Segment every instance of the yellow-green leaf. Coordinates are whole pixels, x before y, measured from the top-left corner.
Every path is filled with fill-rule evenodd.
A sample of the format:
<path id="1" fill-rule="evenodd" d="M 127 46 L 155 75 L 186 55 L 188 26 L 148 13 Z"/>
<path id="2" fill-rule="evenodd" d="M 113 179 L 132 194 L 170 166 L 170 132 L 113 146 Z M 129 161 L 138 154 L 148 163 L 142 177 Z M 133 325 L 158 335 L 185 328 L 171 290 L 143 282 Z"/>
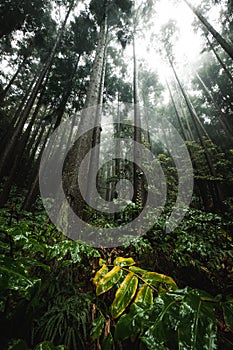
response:
<path id="1" fill-rule="evenodd" d="M 111 313 L 113 318 L 118 318 L 124 311 L 134 297 L 137 289 L 138 283 L 138 278 L 135 276 L 133 272 L 130 272 L 125 278 L 119 287 L 117 291 L 113 302 L 111 306 Z"/>
<path id="2" fill-rule="evenodd" d="M 130 266 L 129 269 L 130 271 L 135 273 L 136 274 L 142 275 L 148 272 L 149 271 L 140 268 L 136 266 Z"/>
<path id="3" fill-rule="evenodd" d="M 135 260 L 134 262 L 133 258 L 129 258 L 117 257 L 114 261 L 114 265 L 117 266 L 130 266 L 135 264 Z"/>
<path id="4" fill-rule="evenodd" d="M 105 274 L 106 276 L 107 271 L 108 273 L 108 268 L 106 264 L 104 264 L 99 271 L 97 271 L 93 279 L 93 282 L 96 286 L 98 283 Z"/>
<path id="5" fill-rule="evenodd" d="M 106 264 L 106 260 L 105 260 L 101 258 L 99 260 L 99 266 L 102 266 Z"/>
<path id="6" fill-rule="evenodd" d="M 96 289 L 96 294 L 99 295 L 108 291 L 109 290 L 118 282 L 122 275 L 123 271 L 122 271 L 120 266 L 115 266 L 115 267 L 100 279 L 97 284 Z"/>
<path id="7" fill-rule="evenodd" d="M 147 282 L 155 286 L 158 286 L 159 283 L 165 283 L 173 290 L 179 289 L 178 288 L 174 280 L 170 277 L 166 275 L 157 273 L 155 272 L 148 272 L 143 275 L 142 274 L 142 279 Z"/>
<path id="8" fill-rule="evenodd" d="M 153 303 L 153 293 L 151 287 L 146 284 L 144 284 L 140 289 L 137 294 L 135 300 L 135 302 L 140 302 L 144 304 L 149 306 L 150 305 Z"/>

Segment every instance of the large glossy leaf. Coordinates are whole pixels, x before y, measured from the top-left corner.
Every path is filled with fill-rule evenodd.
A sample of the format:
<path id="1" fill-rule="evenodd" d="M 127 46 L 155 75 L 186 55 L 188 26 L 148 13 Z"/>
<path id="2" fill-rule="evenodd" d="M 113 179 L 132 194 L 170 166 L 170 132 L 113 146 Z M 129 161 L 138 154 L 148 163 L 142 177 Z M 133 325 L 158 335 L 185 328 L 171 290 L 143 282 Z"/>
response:
<path id="1" fill-rule="evenodd" d="M 29 277 L 26 267 L 21 263 L 12 258 L 0 256 L 0 290 L 14 290 L 18 292 L 27 298 L 29 298 L 34 290 L 39 287 L 40 283 L 40 279 L 34 278 Z"/>
<path id="2" fill-rule="evenodd" d="M 144 284 L 140 289 L 137 294 L 135 300 L 135 302 L 139 302 L 143 304 L 148 305 L 150 306 L 153 302 L 153 293 L 151 287 L 146 284 Z"/>
<path id="3" fill-rule="evenodd" d="M 231 330 L 233 333 L 233 300 L 229 301 L 222 303 L 223 311 L 224 315 L 224 319 L 227 325 Z"/>
<path id="4" fill-rule="evenodd" d="M 111 333 L 107 333 L 109 334 L 103 339 L 101 346 L 102 346 L 101 350 L 112 350 L 114 347 L 114 341 Z"/>
<path id="5" fill-rule="evenodd" d="M 135 303 L 134 303 L 130 306 L 130 310 L 128 314 L 123 314 L 119 319 L 116 325 L 114 336 L 116 340 L 123 340 L 127 339 L 132 336 L 135 336 L 142 330 L 143 326 L 143 322 L 146 317 L 147 317 L 145 309 L 140 305 Z"/>
<path id="6" fill-rule="evenodd" d="M 180 321 L 178 335 L 178 339 L 179 345 L 181 349 L 194 350 L 213 350 L 217 349 L 217 340 L 216 333 L 217 329 L 216 318 L 214 310 L 214 304 L 208 301 L 204 301 L 205 298 L 201 296 L 197 290 L 190 290 L 190 293 L 185 296 L 181 304 L 180 309 Z"/>
<path id="7" fill-rule="evenodd" d="M 167 293 L 157 297 L 154 301 L 153 305 L 147 325 L 151 324 L 146 332 L 142 338 L 143 343 L 147 346 L 148 350 L 168 350 L 166 344 L 169 338 L 175 339 L 175 333 L 177 326 L 179 322 L 179 304 L 174 296 L 170 295 Z"/>
<path id="8" fill-rule="evenodd" d="M 29 267 L 40 267 L 47 271 L 51 270 L 50 269 L 50 266 L 43 263 L 37 260 L 33 260 L 28 258 L 22 257 L 17 257 L 17 262 L 21 263 L 28 266 Z"/>
<path id="9" fill-rule="evenodd" d="M 101 314 L 93 321 L 92 325 L 91 336 L 92 340 L 96 340 L 96 339 L 100 338 L 101 335 L 104 328 L 105 323 L 105 319 L 103 315 Z"/>
<path id="10" fill-rule="evenodd" d="M 164 283 L 169 286 L 171 290 L 175 290 L 178 289 L 178 288 L 174 280 L 170 277 L 166 275 L 157 273 L 155 272 L 146 272 L 146 273 L 142 275 L 142 279 L 147 282 L 155 286 L 157 286 L 161 283 Z"/>
<path id="11" fill-rule="evenodd" d="M 108 269 L 107 265 L 104 264 L 99 271 L 97 271 L 93 279 L 93 282 L 96 286 L 98 283 L 104 275 L 106 275 L 108 271 Z"/>
<path id="12" fill-rule="evenodd" d="M 135 264 L 135 260 L 134 262 L 133 258 L 129 258 L 117 257 L 114 261 L 114 265 L 117 266 L 131 266 Z"/>
<path id="13" fill-rule="evenodd" d="M 134 274 L 143 275 L 149 271 L 140 268 L 136 266 L 130 266 L 129 269 L 130 271 L 136 273 Z"/>
<path id="14" fill-rule="evenodd" d="M 113 318 L 118 318 L 124 311 L 134 297 L 137 289 L 138 281 L 137 277 L 133 274 L 135 273 L 130 272 L 125 278 L 121 284 L 120 285 L 117 291 L 113 302 L 111 306 L 111 313 Z"/>
<path id="15" fill-rule="evenodd" d="M 115 267 L 102 277 L 99 281 L 96 287 L 96 294 L 99 295 L 108 291 L 109 290 L 118 282 L 122 275 L 123 271 L 122 271 L 120 266 L 115 266 Z"/>

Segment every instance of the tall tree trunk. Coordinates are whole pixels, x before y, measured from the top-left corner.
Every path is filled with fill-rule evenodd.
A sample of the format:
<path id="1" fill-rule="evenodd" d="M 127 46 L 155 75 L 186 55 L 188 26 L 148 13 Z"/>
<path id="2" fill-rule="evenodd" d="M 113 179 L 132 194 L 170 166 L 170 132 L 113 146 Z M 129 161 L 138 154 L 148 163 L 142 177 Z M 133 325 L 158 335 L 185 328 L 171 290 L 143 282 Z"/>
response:
<path id="1" fill-rule="evenodd" d="M 168 59 L 171 67 L 174 74 L 179 87 L 183 97 L 185 101 L 191 117 L 193 121 L 197 134 L 198 137 L 201 138 L 202 134 L 209 140 L 211 141 L 209 136 L 203 126 L 198 117 L 190 100 L 181 83 L 174 67 L 173 63 L 171 59 L 168 54 Z"/>
<path id="2" fill-rule="evenodd" d="M 79 54 L 78 58 L 77 58 L 73 72 L 71 77 L 68 81 L 67 88 L 62 98 L 61 102 L 57 111 L 57 118 L 54 127 L 55 130 L 60 124 L 69 98 L 72 91 L 73 85 L 73 80 L 76 74 L 78 66 L 81 56 L 81 54 Z"/>
<path id="3" fill-rule="evenodd" d="M 36 197 L 38 193 L 39 189 L 39 171 L 38 171 L 43 152 L 46 146 L 49 135 L 53 127 L 52 123 L 45 136 L 44 141 L 37 159 L 35 164 L 35 168 L 34 172 L 32 176 L 30 187 L 24 201 L 22 208 L 22 210 L 29 211 L 31 210 L 34 203 L 35 203 Z"/>
<path id="4" fill-rule="evenodd" d="M 27 60 L 27 57 L 24 57 L 23 61 L 20 63 L 16 71 L 10 80 L 7 85 L 4 89 L 0 94 L 0 102 L 3 102 L 8 92 L 18 76 L 21 70 L 24 66 Z"/>
<path id="5" fill-rule="evenodd" d="M 188 109 L 194 125 L 201 145 L 204 151 L 204 154 L 209 171 L 211 176 L 215 178 L 217 177 L 217 175 L 214 167 L 208 150 L 202 136 L 203 136 L 203 131 L 204 129 L 192 105 L 190 100 L 183 87 L 180 81 L 173 64 L 169 56 L 168 57 L 171 66 L 177 82 L 183 96 L 187 105 Z M 213 184 L 214 190 L 212 193 L 212 197 L 215 209 L 216 208 L 220 206 L 218 205 L 222 202 L 222 198 L 221 191 L 217 182 L 214 181 Z M 206 137 L 206 132 L 204 134 Z"/>
<path id="6" fill-rule="evenodd" d="M 30 85 L 25 93 L 23 98 L 20 104 L 10 122 L 10 124 L 4 135 L 0 145 L 1 145 L 0 150 L 0 155 L 1 153 L 0 160 L 2 156 L 2 155 L 7 144 L 11 138 L 13 133 L 14 133 L 15 126 L 18 120 L 18 118 L 20 114 L 20 112 L 25 104 L 28 98 L 28 94 L 29 94 L 32 88 L 34 83 L 34 79 L 33 79 L 30 84 Z M 5 175 L 4 173 L 3 175 Z M 1 176 L 0 178 L 1 180 Z"/>
<path id="7" fill-rule="evenodd" d="M 33 167 L 33 163 L 35 159 L 35 156 L 44 134 L 44 127 L 45 127 L 42 123 L 41 128 L 41 129 L 37 136 L 35 144 L 30 154 L 28 162 L 28 166 Z"/>
<path id="8" fill-rule="evenodd" d="M 99 38 L 94 61 L 91 73 L 89 85 L 83 111 L 81 115 L 78 131 L 79 135 L 81 135 L 68 155 L 64 168 L 63 186 L 67 197 L 69 198 L 70 204 L 75 212 L 80 218 L 84 218 L 84 211 L 85 201 L 81 193 L 78 183 L 78 175 L 82 180 L 82 193 L 87 194 L 88 188 L 88 177 L 90 166 L 90 155 L 87 159 L 87 167 L 82 174 L 79 168 L 82 161 L 87 154 L 91 149 L 93 144 L 94 130 L 96 119 L 96 114 L 100 96 L 101 82 L 103 75 L 103 68 L 105 51 L 107 30 L 107 13 L 104 13 L 103 20 L 100 26 Z M 83 129 L 88 131 L 83 133 Z"/>
<path id="9" fill-rule="evenodd" d="M 179 113 L 176 106 L 175 101 L 172 94 L 170 87 L 166 79 L 166 83 L 169 93 L 172 103 L 177 119 L 179 124 L 182 136 L 185 141 L 188 139 L 186 133 L 184 126 Z"/>
<path id="10" fill-rule="evenodd" d="M 213 36 L 229 56 L 233 59 L 233 47 L 218 33 L 206 19 L 200 12 L 200 11 L 193 6 L 189 1 L 185 0 L 184 1 L 190 8 L 200 21 Z"/>
<path id="11" fill-rule="evenodd" d="M 225 120 L 225 116 L 222 112 L 220 108 L 215 101 L 211 93 L 198 73 L 199 72 L 195 72 L 195 74 L 198 80 L 202 86 L 206 94 L 209 98 L 213 105 L 215 109 L 218 114 L 218 119 L 227 137 L 228 136 L 231 140 L 232 138 L 232 136 L 230 128 L 228 124 Z"/>
<path id="12" fill-rule="evenodd" d="M 205 35 L 209 45 L 217 60 L 223 69 L 225 73 L 228 77 L 233 84 L 233 77 L 231 73 L 224 62 L 223 61 L 215 48 L 213 44 L 209 39 L 207 34 L 205 32 Z"/>
<path id="13" fill-rule="evenodd" d="M 104 87 L 106 67 L 107 41 L 107 33 L 106 33 L 104 53 L 102 65 L 102 70 L 100 86 L 99 92 L 99 96 L 98 105 L 95 118 L 95 127 L 93 133 L 92 144 L 92 148 L 96 148 L 91 152 L 90 166 L 88 174 L 88 185 L 87 190 L 86 197 L 88 201 L 91 201 L 92 194 L 95 187 L 98 187 L 98 182 L 99 182 L 97 174 L 98 172 L 99 160 L 100 148 L 101 130 L 102 132 L 101 125 L 101 116 L 102 112 L 103 100 Z M 96 176 L 92 176 L 95 175 L 96 173 Z"/>
<path id="14" fill-rule="evenodd" d="M 146 196 L 144 184 L 144 178 L 142 173 L 142 169 L 137 166 L 138 160 L 142 159 L 142 156 L 140 148 L 137 144 L 142 144 L 141 118 L 139 105 L 138 84 L 137 60 L 136 57 L 135 38 L 133 34 L 133 91 L 134 113 L 134 142 L 135 140 L 134 147 L 134 173 L 133 171 L 134 179 L 134 196 L 133 200 L 141 207 L 145 204 Z"/>
<path id="15" fill-rule="evenodd" d="M 0 160 L 0 178 L 4 171 L 4 167 L 7 161 L 8 156 L 14 148 L 25 124 L 27 120 L 36 98 L 39 91 L 43 83 L 45 77 L 48 73 L 51 68 L 52 63 L 58 46 L 61 40 L 67 21 L 74 4 L 74 0 L 71 2 L 65 18 L 61 28 L 57 36 L 56 41 L 51 51 L 48 59 L 44 65 L 37 80 L 29 98 L 20 116 L 20 119 L 14 131 L 14 132 L 5 149 Z"/>
<path id="16" fill-rule="evenodd" d="M 34 124 L 34 128 L 30 136 L 30 137 L 27 142 L 25 149 L 25 158 L 29 160 L 27 163 L 28 166 L 30 166 L 30 157 L 31 154 L 33 149 L 35 148 L 32 146 L 36 144 L 37 135 L 39 135 L 41 129 L 45 127 L 44 126 L 43 122 L 45 119 L 45 117 L 47 110 L 48 107 L 46 106 L 41 116 L 41 120 L 35 125 Z"/>

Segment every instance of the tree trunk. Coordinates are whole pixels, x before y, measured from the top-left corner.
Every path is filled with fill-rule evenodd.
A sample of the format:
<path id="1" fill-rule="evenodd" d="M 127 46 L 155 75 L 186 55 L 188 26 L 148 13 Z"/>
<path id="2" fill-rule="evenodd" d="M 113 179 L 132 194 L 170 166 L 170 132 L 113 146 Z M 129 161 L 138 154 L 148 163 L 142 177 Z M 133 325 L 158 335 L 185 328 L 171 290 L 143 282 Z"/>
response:
<path id="1" fill-rule="evenodd" d="M 72 91 L 73 85 L 73 80 L 76 74 L 81 55 L 79 54 L 78 58 L 77 58 L 75 66 L 71 77 L 68 81 L 66 92 L 64 94 L 61 102 L 58 109 L 57 117 L 56 122 L 54 126 L 54 130 L 55 129 L 60 125 L 62 118 L 63 114 L 64 114 L 67 103 L 69 98 Z"/>
<path id="2" fill-rule="evenodd" d="M 198 137 L 201 138 L 202 134 L 209 140 L 211 141 L 210 137 L 209 136 L 204 128 L 197 115 L 191 102 L 182 85 L 180 81 L 170 57 L 168 56 L 169 61 L 177 82 L 185 101 L 191 117 L 193 121 L 197 134 Z"/>
<path id="3" fill-rule="evenodd" d="M 169 93 L 172 103 L 177 119 L 179 124 L 182 136 L 185 141 L 188 139 L 186 133 L 184 126 L 179 113 L 176 106 L 175 101 L 172 94 L 170 87 L 166 79 L 166 83 Z"/>
<path id="4" fill-rule="evenodd" d="M 14 132 L 5 149 L 0 160 L 0 178 L 4 171 L 4 167 L 7 161 L 8 156 L 14 148 L 25 124 L 27 120 L 36 98 L 39 91 L 46 75 L 51 68 L 52 63 L 58 46 L 61 40 L 67 21 L 74 4 L 74 0 L 70 4 L 70 5 L 63 23 L 61 28 L 57 36 L 57 38 L 47 61 L 44 65 L 37 80 L 29 98 L 25 106 L 25 107 L 20 116 L 20 119 L 14 131 Z"/>
<path id="5" fill-rule="evenodd" d="M 205 32 L 205 35 L 209 45 L 217 60 L 223 69 L 225 73 L 233 84 L 233 77 L 231 73 L 223 61 L 220 56 L 217 52 L 217 51 L 214 47 L 213 43 L 209 40 L 208 36 Z"/>
<path id="6" fill-rule="evenodd" d="M 1 159 L 5 149 L 8 142 L 11 138 L 13 133 L 14 133 L 15 124 L 16 124 L 21 111 L 27 100 L 28 96 L 28 95 L 30 92 L 34 83 L 34 79 L 33 79 L 30 84 L 30 85 L 25 94 L 18 108 L 17 109 L 15 114 L 13 118 L 11 119 L 10 124 L 4 136 L 3 135 L 3 140 L 1 141 L 0 154 L 1 154 L 0 159 Z M 3 176 L 5 175 L 4 171 L 1 177 L 0 175 L 0 182 L 2 177 Z"/>
<path id="7" fill-rule="evenodd" d="M 47 143 L 47 140 L 52 129 L 52 124 L 45 135 L 44 141 L 42 146 L 38 157 L 36 161 L 34 174 L 33 174 L 30 187 L 28 192 L 25 198 L 25 200 L 22 207 L 22 210 L 29 211 L 30 211 L 36 199 L 36 195 L 38 194 L 39 188 L 39 171 L 38 171 L 42 155 Z"/>
<path id="8" fill-rule="evenodd" d="M 203 142 L 202 134 L 204 129 L 198 118 L 194 109 L 188 96 L 184 90 L 170 58 L 169 56 L 168 58 L 171 66 L 177 82 L 179 86 L 188 108 L 189 112 L 194 124 L 200 143 L 204 151 L 204 154 L 208 168 L 209 168 L 210 174 L 212 177 L 216 178 L 217 176 L 214 166 L 213 166 L 211 158 L 208 150 L 204 141 Z M 222 202 L 222 198 L 221 191 L 218 185 L 215 181 L 213 181 L 214 191 L 213 193 L 212 191 L 212 197 L 215 209 L 216 208 L 220 206 L 218 205 Z M 206 137 L 206 132 L 204 134 Z"/>
<path id="9" fill-rule="evenodd" d="M 34 127 L 33 131 L 30 136 L 29 140 L 27 142 L 25 149 L 25 158 L 28 159 L 29 159 L 28 164 L 29 166 L 30 162 L 30 155 L 33 148 L 33 146 L 36 142 L 36 138 L 39 133 L 40 133 L 40 129 L 44 128 L 43 121 L 46 114 L 47 108 L 46 106 L 41 117 L 41 120 L 36 124 L 38 125 L 34 125 Z"/>
<path id="10" fill-rule="evenodd" d="M 190 7 L 190 8 L 200 21 L 213 36 L 229 56 L 233 59 L 233 47 L 218 33 L 206 19 L 200 12 L 198 9 L 197 9 L 191 4 L 186 0 L 183 1 Z"/>
<path id="11" fill-rule="evenodd" d="M 144 183 L 144 178 L 142 173 L 142 169 L 137 166 L 138 160 L 142 159 L 141 151 L 137 144 L 142 144 L 141 118 L 139 106 L 138 83 L 137 61 L 136 57 L 135 38 L 133 34 L 133 91 L 134 113 L 134 157 L 134 196 L 133 201 L 141 207 L 145 204 L 146 198 Z"/>
<path id="12" fill-rule="evenodd" d="M 81 193 L 78 183 L 78 174 L 82 180 L 82 192 L 87 194 L 88 185 L 88 176 L 90 168 L 90 155 L 87 161 L 87 167 L 82 174 L 80 170 L 80 165 L 85 156 L 91 149 L 93 145 L 94 129 L 96 118 L 97 106 L 99 102 L 104 60 L 106 42 L 107 28 L 107 14 L 105 13 L 102 23 L 100 27 L 99 38 L 94 61 L 91 73 L 89 86 L 84 106 L 79 125 L 78 132 L 80 136 L 75 145 L 68 154 L 64 168 L 63 187 L 73 209 L 80 219 L 84 217 L 84 211 L 85 201 Z M 83 129 L 88 131 L 83 133 Z"/>
<path id="13" fill-rule="evenodd" d="M 214 106 L 215 109 L 218 114 L 218 119 L 227 137 L 228 136 L 231 140 L 232 138 L 232 136 L 231 131 L 229 126 L 225 120 L 224 121 L 225 116 L 222 112 L 220 108 L 215 101 L 211 93 L 208 89 L 204 82 L 198 73 L 199 72 L 195 72 L 195 74 L 198 80 L 201 84 L 206 94 L 210 99 L 210 100 Z"/>
<path id="14" fill-rule="evenodd" d="M 92 197 L 93 189 L 98 186 L 99 181 L 97 175 L 98 171 L 99 161 L 100 148 L 101 130 L 102 132 L 101 125 L 101 119 L 103 100 L 104 87 L 106 67 L 106 62 L 107 40 L 107 32 L 106 34 L 104 52 L 103 60 L 102 65 L 101 82 L 100 83 L 99 96 L 98 105 L 95 118 L 95 127 L 93 133 L 92 144 L 92 148 L 96 147 L 94 148 L 96 149 L 92 151 L 90 162 L 90 166 L 88 176 L 88 185 L 87 190 L 86 197 L 88 201 L 91 201 Z M 96 176 L 93 176 L 93 174 L 96 175 Z"/>
<path id="15" fill-rule="evenodd" d="M 27 57 L 24 57 L 23 61 L 19 64 L 18 68 L 15 73 L 10 80 L 5 88 L 0 94 L 0 102 L 3 102 L 8 92 L 18 76 L 18 75 L 25 64 L 27 60 Z"/>

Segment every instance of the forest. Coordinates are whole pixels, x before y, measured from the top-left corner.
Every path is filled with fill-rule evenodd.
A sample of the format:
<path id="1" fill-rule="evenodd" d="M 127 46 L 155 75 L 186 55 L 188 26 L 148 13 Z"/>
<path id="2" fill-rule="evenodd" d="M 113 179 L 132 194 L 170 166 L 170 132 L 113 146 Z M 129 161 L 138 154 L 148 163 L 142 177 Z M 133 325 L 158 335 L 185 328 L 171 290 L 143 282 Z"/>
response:
<path id="1" fill-rule="evenodd" d="M 233 63 L 233 0 L 2 0 L 0 6 L 0 145 L 0 350 L 233 350 Z"/>

